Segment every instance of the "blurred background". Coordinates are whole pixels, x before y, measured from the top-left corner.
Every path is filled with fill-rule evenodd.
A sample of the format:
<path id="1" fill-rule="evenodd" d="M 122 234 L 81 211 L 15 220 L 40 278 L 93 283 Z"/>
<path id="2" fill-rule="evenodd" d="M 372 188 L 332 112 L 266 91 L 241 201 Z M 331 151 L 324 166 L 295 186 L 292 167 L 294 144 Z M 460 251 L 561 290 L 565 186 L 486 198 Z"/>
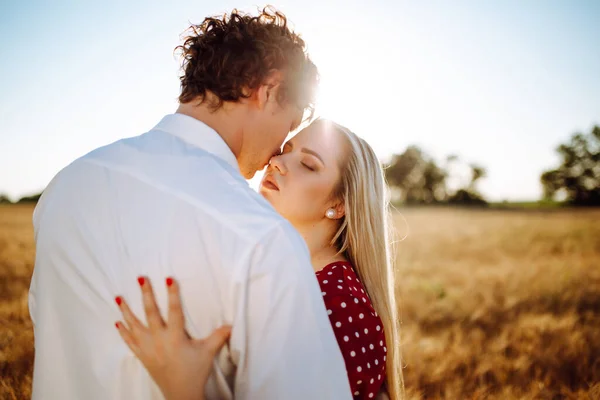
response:
<path id="1" fill-rule="evenodd" d="M 287 15 L 295 31 L 300 32 L 322 77 L 316 114 L 338 121 L 369 141 L 384 164 L 396 211 L 394 216 L 399 237 L 397 265 L 406 383 L 410 398 L 548 398 L 600 398 L 600 208 L 600 141 L 600 1 L 519 1 L 281 1 L 270 3 Z M 41 191 L 57 172 L 79 156 L 118 139 L 144 133 L 177 108 L 179 61 L 173 52 L 186 28 L 208 16 L 237 9 L 253 12 L 266 4 L 236 1 L 57 1 L 49 2 L 0 0 L 0 398 L 17 399 L 30 397 L 33 339 L 26 298 L 35 255 L 30 216 Z M 249 184 L 257 188 L 260 172 Z"/>

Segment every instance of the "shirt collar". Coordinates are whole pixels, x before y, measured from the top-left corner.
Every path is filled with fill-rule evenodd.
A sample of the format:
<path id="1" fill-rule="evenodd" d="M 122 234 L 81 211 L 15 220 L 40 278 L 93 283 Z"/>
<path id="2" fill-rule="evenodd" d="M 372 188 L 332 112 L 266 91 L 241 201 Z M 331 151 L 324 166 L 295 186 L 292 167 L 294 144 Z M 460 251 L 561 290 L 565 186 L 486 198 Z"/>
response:
<path id="1" fill-rule="evenodd" d="M 220 158 L 232 166 L 236 171 L 240 172 L 238 163 L 236 157 L 220 135 L 213 129 L 201 121 L 192 117 L 179 113 L 166 115 L 153 129 L 166 132 L 173 135 L 194 146 L 202 149 Z"/>

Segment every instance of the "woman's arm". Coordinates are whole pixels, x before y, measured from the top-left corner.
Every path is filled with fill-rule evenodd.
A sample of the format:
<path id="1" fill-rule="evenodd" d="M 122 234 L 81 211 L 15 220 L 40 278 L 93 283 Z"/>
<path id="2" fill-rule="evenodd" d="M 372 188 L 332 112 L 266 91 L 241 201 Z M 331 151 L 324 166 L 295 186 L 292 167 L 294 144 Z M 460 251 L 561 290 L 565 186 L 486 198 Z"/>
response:
<path id="1" fill-rule="evenodd" d="M 157 306 L 153 290 L 148 278 L 141 276 L 138 280 L 141 288 L 148 327 L 142 324 L 132 312 L 123 298 L 119 296 L 116 301 L 122 313 L 125 323 L 117 321 L 116 326 L 123 340 L 142 363 L 161 390 L 167 400 L 204 400 L 204 388 L 212 370 L 214 357 L 228 340 L 231 328 L 227 326 L 217 329 L 206 339 L 192 339 L 186 332 L 178 284 L 173 278 L 167 278 L 166 282 L 168 289 L 168 320 L 164 321 Z"/>

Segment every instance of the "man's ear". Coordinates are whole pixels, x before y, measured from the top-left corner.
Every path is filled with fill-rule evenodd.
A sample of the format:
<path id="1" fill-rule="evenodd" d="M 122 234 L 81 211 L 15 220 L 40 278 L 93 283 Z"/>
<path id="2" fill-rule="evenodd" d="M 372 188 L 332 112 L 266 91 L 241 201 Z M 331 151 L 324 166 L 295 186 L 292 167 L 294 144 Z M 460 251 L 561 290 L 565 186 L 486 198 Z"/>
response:
<path id="1" fill-rule="evenodd" d="M 283 74 L 278 70 L 271 70 L 263 82 L 254 92 L 251 97 L 255 103 L 258 109 L 262 110 L 266 107 L 269 102 L 276 100 L 277 93 L 283 80 Z"/>

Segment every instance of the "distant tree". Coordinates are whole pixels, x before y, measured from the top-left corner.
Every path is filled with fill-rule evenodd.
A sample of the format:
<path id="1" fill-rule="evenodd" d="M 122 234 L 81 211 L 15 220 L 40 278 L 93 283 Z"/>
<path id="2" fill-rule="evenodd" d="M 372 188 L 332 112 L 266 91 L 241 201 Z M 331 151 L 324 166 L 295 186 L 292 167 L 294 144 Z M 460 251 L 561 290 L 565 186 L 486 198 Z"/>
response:
<path id="1" fill-rule="evenodd" d="M 37 203 L 40 198 L 42 194 L 43 193 L 38 193 L 40 194 L 37 194 L 20 198 L 17 203 L 21 204 L 24 203 Z"/>
<path id="2" fill-rule="evenodd" d="M 469 185 L 469 190 L 474 193 L 477 192 L 475 186 L 476 182 L 487 175 L 487 172 L 485 168 L 476 164 L 471 164 L 470 166 L 472 173 L 471 177 L 471 181 Z"/>
<path id="3" fill-rule="evenodd" d="M 544 192 L 544 199 L 553 201 L 557 192 L 563 192 L 568 203 L 575 205 L 587 205 L 600 206 L 600 127 L 595 125 L 589 134 L 574 133 L 568 143 L 562 144 L 556 149 L 561 158 L 561 165 L 556 169 L 545 171 L 540 178 Z"/>
<path id="4" fill-rule="evenodd" d="M 487 206 L 488 204 L 486 200 L 479 194 L 465 189 L 460 189 L 453 194 L 448 198 L 448 204 L 471 206 Z"/>
<path id="5" fill-rule="evenodd" d="M 488 204 L 481 194 L 477 191 L 476 186 L 477 181 L 486 176 L 487 173 L 485 168 L 476 164 L 470 164 L 471 174 L 470 182 L 468 183 L 467 187 L 459 189 L 454 193 L 448 197 L 448 203 L 451 204 L 471 206 L 487 206 Z M 457 161 L 456 157 L 453 161 Z"/>
<path id="6" fill-rule="evenodd" d="M 393 155 L 390 162 L 385 167 L 386 178 L 396 196 L 396 200 L 408 204 L 436 204 L 449 202 L 453 204 L 478 205 L 487 204 L 483 198 L 475 189 L 476 182 L 487 174 L 485 169 L 477 165 L 471 165 L 471 176 L 469 181 L 463 183 L 464 187 L 455 192 L 449 193 L 447 182 L 453 165 L 459 162 L 458 156 L 454 155 L 447 156 L 442 166 L 438 165 L 435 160 L 416 146 L 409 146 L 403 153 Z"/>
<path id="7" fill-rule="evenodd" d="M 446 156 L 446 163 L 449 164 L 458 161 L 459 159 L 458 155 L 453 154 Z"/>
<path id="8" fill-rule="evenodd" d="M 4 194 L 0 194 L 0 204 L 12 204 L 12 202 L 10 198 L 8 196 Z"/>
<path id="9" fill-rule="evenodd" d="M 385 167 L 385 173 L 388 183 L 393 187 L 397 189 L 399 200 L 406 203 L 437 203 L 445 200 L 446 194 L 446 171 L 439 167 L 433 159 L 416 146 L 410 146 L 401 154 L 397 154 L 393 155 L 391 160 Z"/>
<path id="10" fill-rule="evenodd" d="M 432 160 L 428 160 L 425 164 L 423 172 L 423 187 L 427 189 L 424 193 L 426 203 L 438 203 L 446 200 L 447 195 L 446 180 L 448 172 L 441 168 Z"/>

